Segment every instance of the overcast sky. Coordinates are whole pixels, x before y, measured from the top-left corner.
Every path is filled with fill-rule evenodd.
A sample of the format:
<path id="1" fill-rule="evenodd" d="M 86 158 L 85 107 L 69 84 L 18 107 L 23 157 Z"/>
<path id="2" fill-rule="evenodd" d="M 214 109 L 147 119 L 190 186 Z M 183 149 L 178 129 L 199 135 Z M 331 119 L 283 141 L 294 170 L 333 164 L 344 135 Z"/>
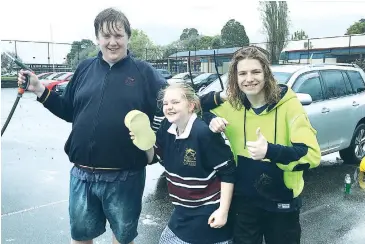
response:
<path id="1" fill-rule="evenodd" d="M 89 39 L 95 41 L 93 23 L 95 16 L 103 9 L 109 7 L 116 7 L 123 11 L 129 19 L 132 27 L 143 30 L 155 44 L 164 45 L 178 39 L 183 29 L 195 27 L 202 35 L 219 35 L 223 26 L 229 19 L 233 18 L 243 24 L 251 42 L 261 42 L 265 40 L 258 10 L 258 1 L 230 0 L 215 1 L 211 0 L 184 0 L 180 1 L 164 0 L 97 0 L 91 4 L 91 0 L 50 0 L 46 1 L 38 0 L 6 0 L 2 2 L 0 17 L 1 21 L 1 29 L 0 36 L 1 40 L 7 39 L 18 40 L 51 41 L 51 35 L 50 26 L 52 26 L 53 41 L 71 43 L 76 40 Z M 291 23 L 290 29 L 292 33 L 299 28 L 305 30 L 310 37 L 320 37 L 338 35 L 343 35 L 351 24 L 365 17 L 365 1 L 288 1 Z M 23 44 L 17 46 L 19 54 L 25 62 L 31 62 L 35 60 L 43 60 L 47 54 L 47 44 Z M 54 46 L 56 63 L 61 61 L 67 52 L 69 46 Z M 14 44 L 2 42 L 2 50 L 14 50 Z"/>

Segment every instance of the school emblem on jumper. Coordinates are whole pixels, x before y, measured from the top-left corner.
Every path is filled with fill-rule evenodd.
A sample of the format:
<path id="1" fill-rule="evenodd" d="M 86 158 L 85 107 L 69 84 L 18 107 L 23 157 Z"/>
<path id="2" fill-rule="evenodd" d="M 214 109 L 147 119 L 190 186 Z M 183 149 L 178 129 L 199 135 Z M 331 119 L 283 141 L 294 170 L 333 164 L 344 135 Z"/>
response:
<path id="1" fill-rule="evenodd" d="M 196 166 L 196 153 L 193 149 L 187 148 L 185 151 L 184 159 L 183 164 L 184 162 L 184 165 L 192 166 Z"/>
<path id="2" fill-rule="evenodd" d="M 125 81 L 125 84 L 128 86 L 134 86 L 135 84 L 135 79 L 130 77 L 127 77 Z"/>

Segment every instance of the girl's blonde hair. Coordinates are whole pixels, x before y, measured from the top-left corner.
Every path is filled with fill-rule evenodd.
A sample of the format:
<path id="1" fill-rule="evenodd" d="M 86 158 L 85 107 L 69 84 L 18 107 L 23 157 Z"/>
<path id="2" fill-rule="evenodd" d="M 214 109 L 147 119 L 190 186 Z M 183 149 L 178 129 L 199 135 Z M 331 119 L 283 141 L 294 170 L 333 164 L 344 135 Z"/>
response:
<path id="1" fill-rule="evenodd" d="M 176 83 L 169 85 L 160 91 L 158 96 L 158 100 L 159 108 L 162 109 L 163 105 L 163 101 L 165 94 L 168 89 L 180 89 L 182 92 L 183 98 L 187 100 L 190 103 L 194 104 L 194 108 L 192 112 L 193 112 L 199 115 L 201 114 L 201 106 L 199 97 L 196 95 L 195 91 L 191 86 L 186 83 Z"/>
<path id="2" fill-rule="evenodd" d="M 246 59 L 254 59 L 259 61 L 262 67 L 264 74 L 265 83 L 264 87 L 265 99 L 267 103 L 272 104 L 277 103 L 280 99 L 280 94 L 281 90 L 276 81 L 270 68 L 270 64 L 268 58 L 259 48 L 252 46 L 240 49 L 233 56 L 228 75 L 227 94 L 228 100 L 233 107 L 238 110 L 242 108 L 245 95 L 240 89 L 238 85 L 237 76 L 237 66 L 239 61 Z"/>

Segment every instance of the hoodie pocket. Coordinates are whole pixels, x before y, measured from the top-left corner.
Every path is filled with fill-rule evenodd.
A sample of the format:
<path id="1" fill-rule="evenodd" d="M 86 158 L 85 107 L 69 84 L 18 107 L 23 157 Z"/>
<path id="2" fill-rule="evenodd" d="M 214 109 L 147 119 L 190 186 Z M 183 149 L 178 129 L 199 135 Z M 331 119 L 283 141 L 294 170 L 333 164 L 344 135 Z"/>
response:
<path id="1" fill-rule="evenodd" d="M 274 201 L 287 201 L 293 199 L 293 191 L 285 186 L 284 179 L 284 171 L 277 167 L 275 163 L 268 162 L 264 162 L 259 160 L 255 160 L 242 156 L 238 156 L 237 175 L 237 181 L 235 187 L 238 192 L 236 193 L 246 196 L 263 198 L 267 200 Z"/>

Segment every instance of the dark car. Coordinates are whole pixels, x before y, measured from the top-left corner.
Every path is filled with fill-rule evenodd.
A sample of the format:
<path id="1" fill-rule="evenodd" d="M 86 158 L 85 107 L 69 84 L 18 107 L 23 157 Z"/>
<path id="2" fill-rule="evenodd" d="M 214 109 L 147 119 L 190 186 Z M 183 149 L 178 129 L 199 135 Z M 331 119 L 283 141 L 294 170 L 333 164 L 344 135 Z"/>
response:
<path id="1" fill-rule="evenodd" d="M 191 82 L 190 73 L 188 72 L 183 72 L 185 73 L 181 73 L 177 74 L 171 78 L 166 81 L 170 84 L 177 83 Z M 192 70 L 191 75 L 193 79 L 198 76 L 202 74 L 202 72 L 197 72 L 193 71 Z"/>
<path id="2" fill-rule="evenodd" d="M 55 92 L 61 95 L 63 94 L 69 82 L 70 81 L 66 81 L 66 82 L 61 83 L 55 86 Z"/>
<path id="3" fill-rule="evenodd" d="M 194 86 L 196 91 L 201 91 L 203 90 L 210 84 L 215 80 L 218 78 L 218 74 L 214 73 L 204 73 L 199 75 L 193 79 Z"/>
<path id="4" fill-rule="evenodd" d="M 172 74 L 167 70 L 163 69 L 156 69 L 165 79 L 169 79 L 172 78 Z"/>

